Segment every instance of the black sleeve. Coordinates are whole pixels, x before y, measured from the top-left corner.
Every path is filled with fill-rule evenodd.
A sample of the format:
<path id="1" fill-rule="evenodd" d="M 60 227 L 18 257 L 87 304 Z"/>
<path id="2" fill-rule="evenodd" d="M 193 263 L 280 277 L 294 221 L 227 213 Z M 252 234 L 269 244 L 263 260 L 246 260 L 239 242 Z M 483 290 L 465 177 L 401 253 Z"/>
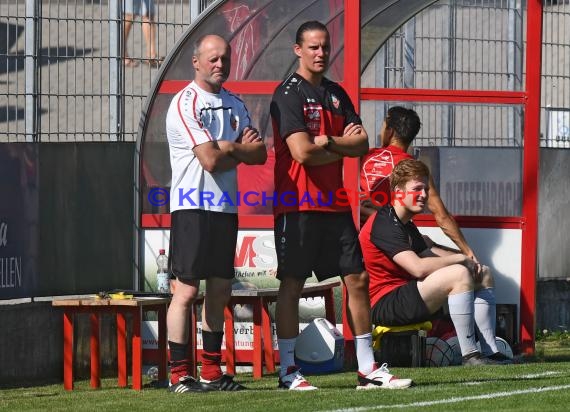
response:
<path id="1" fill-rule="evenodd" d="M 412 250 L 412 246 L 410 243 L 410 238 L 404 226 L 395 218 L 391 214 L 385 207 L 376 214 L 371 231 L 370 239 L 373 244 L 387 256 L 391 259 L 398 253 L 408 250 Z"/>
<path id="2" fill-rule="evenodd" d="M 418 255 L 428 249 L 427 243 L 425 241 L 423 237 L 417 228 L 414 223 L 410 222 L 406 225 L 410 234 L 412 241 L 412 250 Z"/>
<path id="3" fill-rule="evenodd" d="M 303 98 L 293 88 L 285 91 L 280 87 L 275 92 L 270 107 L 270 112 L 278 132 L 283 140 L 292 133 L 303 131 L 308 131 L 305 121 L 303 109 Z"/>
<path id="4" fill-rule="evenodd" d="M 362 124 L 362 121 L 360 117 L 356 112 L 353 104 L 350 98 L 346 92 L 342 87 L 338 86 L 338 93 L 341 100 L 342 106 L 344 109 L 345 123 L 344 127 L 351 123 L 358 124 Z"/>

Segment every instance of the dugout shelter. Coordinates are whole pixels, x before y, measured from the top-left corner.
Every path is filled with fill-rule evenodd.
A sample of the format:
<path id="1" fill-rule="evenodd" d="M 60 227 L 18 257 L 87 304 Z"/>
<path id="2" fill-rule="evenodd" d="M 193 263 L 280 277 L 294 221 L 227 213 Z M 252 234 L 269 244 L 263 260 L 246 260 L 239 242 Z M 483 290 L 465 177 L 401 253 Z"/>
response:
<path id="1" fill-rule="evenodd" d="M 206 32 L 220 34 L 228 39 L 232 47 L 232 71 L 225 87 L 237 94 L 245 101 L 256 124 L 264 136 L 268 150 L 268 160 L 265 166 L 239 166 L 239 189 L 273 190 L 272 166 L 274 161 L 269 103 L 274 89 L 297 65 L 292 48 L 296 28 L 306 20 L 318 20 L 326 24 L 331 34 L 331 65 L 327 76 L 343 85 L 359 110 L 373 146 L 386 110 L 392 105 L 404 104 L 414 108 L 421 115 L 423 126 L 415 142 L 416 153 L 429 164 L 445 204 L 455 217 L 481 261 L 490 265 L 496 276 L 497 303 L 516 305 L 516 341 L 523 352 L 532 353 L 534 348 L 537 240 L 542 4 L 539 0 L 518 1 L 352 0 L 221 0 L 213 3 L 190 27 L 165 60 L 151 90 L 140 121 L 135 162 L 135 288 L 153 289 L 149 278 L 155 269 L 153 251 L 168 245 L 169 211 L 167 202 L 161 202 L 160 193 L 167 193 L 170 187 L 170 168 L 164 118 L 172 97 L 193 78 L 191 59 L 195 40 Z M 270 204 L 239 208 L 240 229 L 235 263 L 247 277 L 270 276 L 276 264 L 272 232 L 273 222 Z M 422 215 L 415 220 L 421 230 L 442 242 L 447 242 L 431 215 Z M 346 187 L 358 191 L 358 160 L 345 160 Z"/>

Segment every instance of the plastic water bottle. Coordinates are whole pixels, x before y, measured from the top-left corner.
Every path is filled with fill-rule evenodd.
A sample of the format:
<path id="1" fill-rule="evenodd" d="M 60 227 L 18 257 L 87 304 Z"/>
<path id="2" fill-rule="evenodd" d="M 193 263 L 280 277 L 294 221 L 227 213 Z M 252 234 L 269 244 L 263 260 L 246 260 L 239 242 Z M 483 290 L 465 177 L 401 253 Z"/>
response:
<path id="1" fill-rule="evenodd" d="M 157 291 L 160 293 L 170 293 L 170 277 L 168 271 L 168 258 L 166 254 L 164 249 L 159 249 L 159 255 L 157 258 Z"/>

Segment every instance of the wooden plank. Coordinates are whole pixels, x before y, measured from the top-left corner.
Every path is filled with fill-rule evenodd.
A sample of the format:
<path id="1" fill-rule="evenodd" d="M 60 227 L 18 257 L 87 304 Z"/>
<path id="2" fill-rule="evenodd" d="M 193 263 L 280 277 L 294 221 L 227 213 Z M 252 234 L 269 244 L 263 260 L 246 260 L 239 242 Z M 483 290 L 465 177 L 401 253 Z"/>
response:
<path id="1" fill-rule="evenodd" d="M 79 299 L 66 299 L 62 300 L 56 300 L 52 301 L 52 306 L 80 306 L 81 304 L 81 300 Z"/>
<path id="2" fill-rule="evenodd" d="M 232 297 L 276 297 L 278 293 L 279 288 L 261 288 L 259 289 L 244 289 L 232 290 Z M 335 281 L 331 282 L 311 284 L 306 284 L 302 292 L 302 296 L 331 289 L 335 287 L 340 286 L 340 281 Z"/>
<path id="3" fill-rule="evenodd" d="M 170 302 L 170 298 L 165 298 L 153 297 L 151 298 L 116 299 L 97 299 L 93 298 L 83 299 L 60 299 L 52 301 L 52 306 L 66 307 L 71 306 L 71 307 L 78 306 L 122 306 L 137 307 L 154 305 L 167 304 Z"/>

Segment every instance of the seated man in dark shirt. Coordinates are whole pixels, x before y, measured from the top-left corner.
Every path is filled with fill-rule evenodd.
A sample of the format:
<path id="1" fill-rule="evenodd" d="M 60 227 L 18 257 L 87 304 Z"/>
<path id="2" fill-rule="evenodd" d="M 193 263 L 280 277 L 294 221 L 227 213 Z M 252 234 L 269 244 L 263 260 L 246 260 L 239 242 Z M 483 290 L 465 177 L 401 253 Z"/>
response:
<path id="1" fill-rule="evenodd" d="M 429 188 L 429 170 L 425 164 L 417 160 L 409 159 L 400 162 L 394 169 L 390 178 L 390 187 L 392 194 L 392 204 L 382 208 L 368 219 L 361 231 L 359 237 L 370 282 L 369 291 L 372 308 L 372 322 L 377 325 L 400 326 L 429 320 L 447 301 L 451 318 L 455 327 L 463 358 L 463 364 L 471 365 L 508 363 L 508 358 L 498 352 L 495 340 L 495 303 L 493 278 L 488 267 L 482 266 L 461 252 L 433 245 L 429 247 L 412 220 L 413 216 L 422 212 L 427 203 Z M 476 338 L 480 341 L 481 353 L 476 346 Z"/>

